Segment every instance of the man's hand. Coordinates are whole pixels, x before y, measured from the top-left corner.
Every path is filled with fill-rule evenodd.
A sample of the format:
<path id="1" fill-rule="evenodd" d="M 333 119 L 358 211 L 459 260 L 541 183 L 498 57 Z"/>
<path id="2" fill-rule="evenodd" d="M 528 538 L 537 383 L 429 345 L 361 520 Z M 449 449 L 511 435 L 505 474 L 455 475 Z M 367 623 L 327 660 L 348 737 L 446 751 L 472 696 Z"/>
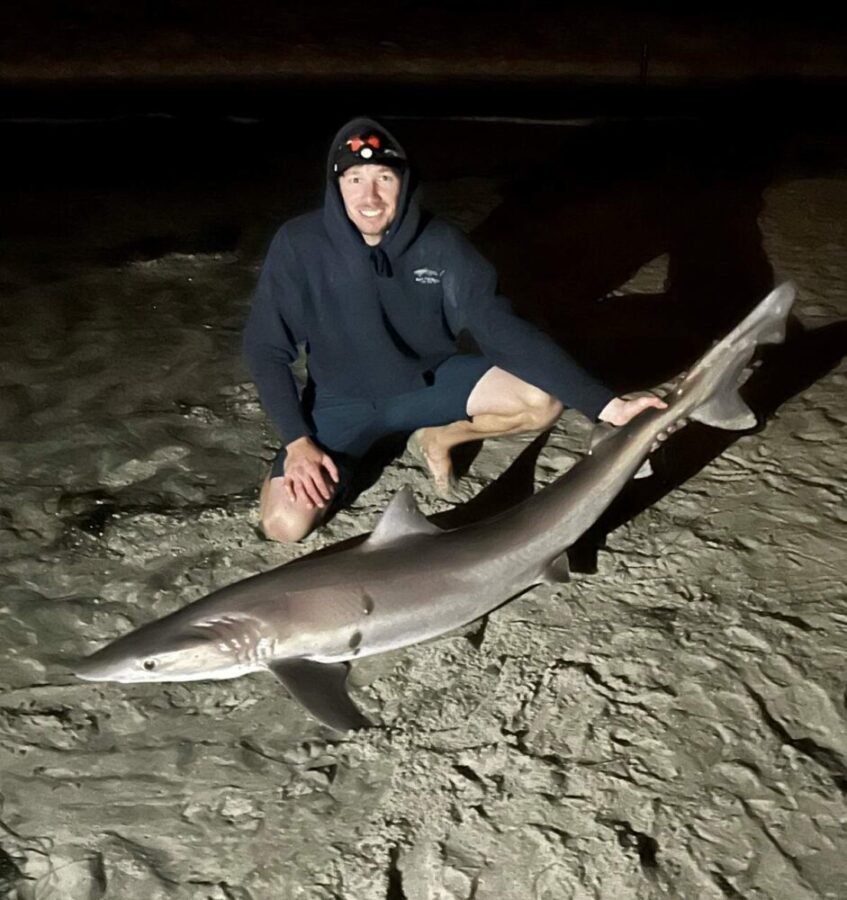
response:
<path id="1" fill-rule="evenodd" d="M 292 442 L 286 446 L 287 453 L 284 466 L 284 485 L 289 498 L 294 503 L 308 509 L 325 507 L 333 494 L 335 485 L 339 480 L 338 470 L 332 458 L 319 447 L 309 437 L 305 436 Z"/>
<path id="2" fill-rule="evenodd" d="M 656 396 L 651 394 L 647 394 L 628 399 L 616 397 L 609 402 L 600 413 L 598 418 L 613 425 L 618 426 L 624 425 L 637 415 L 649 408 L 666 409 L 668 404 Z"/>

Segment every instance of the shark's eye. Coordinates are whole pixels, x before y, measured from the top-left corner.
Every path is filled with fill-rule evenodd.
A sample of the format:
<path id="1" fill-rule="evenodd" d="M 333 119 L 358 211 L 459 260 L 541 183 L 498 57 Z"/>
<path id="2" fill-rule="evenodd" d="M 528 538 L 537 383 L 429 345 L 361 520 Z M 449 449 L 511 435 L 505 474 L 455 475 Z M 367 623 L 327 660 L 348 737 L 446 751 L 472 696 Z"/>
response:
<path id="1" fill-rule="evenodd" d="M 151 671 L 156 668 L 156 663 L 154 659 L 149 659 L 144 661 L 143 666 L 145 670 Z"/>

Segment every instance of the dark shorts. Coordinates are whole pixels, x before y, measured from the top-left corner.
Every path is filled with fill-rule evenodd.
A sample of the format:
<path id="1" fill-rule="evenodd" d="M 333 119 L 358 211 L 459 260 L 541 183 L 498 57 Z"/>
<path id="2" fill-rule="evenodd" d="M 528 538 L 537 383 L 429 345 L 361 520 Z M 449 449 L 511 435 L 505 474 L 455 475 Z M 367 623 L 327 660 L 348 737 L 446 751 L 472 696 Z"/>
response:
<path id="1" fill-rule="evenodd" d="M 374 401 L 326 396 L 319 398 L 311 412 L 316 442 L 331 455 L 339 469 L 339 491 L 348 485 L 357 464 L 376 442 L 392 434 L 408 434 L 419 428 L 444 425 L 467 418 L 467 400 L 478 381 L 493 365 L 481 355 L 456 355 L 443 362 L 433 373 L 433 384 L 412 391 Z M 276 478 L 283 475 L 286 452 L 282 447 L 273 463 L 271 475 Z"/>

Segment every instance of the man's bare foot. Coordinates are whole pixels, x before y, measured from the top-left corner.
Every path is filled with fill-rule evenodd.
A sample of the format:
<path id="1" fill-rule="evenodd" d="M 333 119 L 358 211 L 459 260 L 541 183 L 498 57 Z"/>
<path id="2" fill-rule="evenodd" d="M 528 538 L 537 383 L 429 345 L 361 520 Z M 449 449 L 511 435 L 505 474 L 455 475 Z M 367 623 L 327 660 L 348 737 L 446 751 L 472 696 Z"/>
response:
<path id="1" fill-rule="evenodd" d="M 432 440 L 431 433 L 435 428 L 422 428 L 414 432 L 408 440 L 407 448 L 412 456 L 429 470 L 432 477 L 436 495 L 449 502 L 460 503 L 470 499 L 471 493 L 461 484 L 455 475 L 449 450 L 441 448 L 437 441 Z"/>

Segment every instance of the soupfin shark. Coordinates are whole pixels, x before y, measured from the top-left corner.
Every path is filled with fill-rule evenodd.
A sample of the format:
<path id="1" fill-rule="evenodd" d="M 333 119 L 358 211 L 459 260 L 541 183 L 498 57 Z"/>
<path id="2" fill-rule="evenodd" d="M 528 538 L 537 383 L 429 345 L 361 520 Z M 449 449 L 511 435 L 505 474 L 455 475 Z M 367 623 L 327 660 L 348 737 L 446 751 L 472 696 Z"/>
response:
<path id="1" fill-rule="evenodd" d="M 232 678 L 267 668 L 321 722 L 339 731 L 368 725 L 348 694 L 346 683 L 349 661 L 419 643 L 462 627 L 538 583 L 568 580 L 567 549 L 599 518 L 664 436 L 691 419 L 719 428 L 741 430 L 756 425 L 756 418 L 737 391 L 758 344 L 782 342 L 795 293 L 792 283 L 784 283 L 767 296 L 746 318 L 693 366 L 666 398 L 667 409 L 649 409 L 614 430 L 559 479 L 510 510 L 469 526 L 444 531 L 420 514 L 408 487 L 397 492 L 374 530 L 362 544 L 333 554 L 305 557 L 228 586 L 121 637 L 82 661 L 75 674 L 89 681 L 164 682 Z"/>

